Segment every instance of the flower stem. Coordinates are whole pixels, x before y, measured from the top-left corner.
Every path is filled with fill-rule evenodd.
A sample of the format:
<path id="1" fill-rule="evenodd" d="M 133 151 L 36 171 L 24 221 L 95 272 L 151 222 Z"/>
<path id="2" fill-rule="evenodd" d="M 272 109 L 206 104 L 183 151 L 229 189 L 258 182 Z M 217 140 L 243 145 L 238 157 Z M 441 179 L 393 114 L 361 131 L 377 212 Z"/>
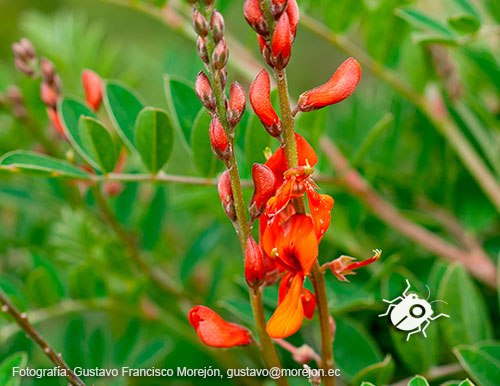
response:
<path id="1" fill-rule="evenodd" d="M 259 347 L 267 367 L 270 369 L 275 368 L 282 368 L 281 364 L 273 343 L 266 330 L 266 323 L 262 299 L 262 293 L 261 289 L 256 289 L 250 288 L 250 296 L 252 308 L 256 324 L 257 331 L 260 339 L 260 345 Z M 289 385 L 288 381 L 284 376 L 275 380 L 278 385 L 283 386 L 287 386 Z"/>
<path id="2" fill-rule="evenodd" d="M 334 377 L 328 377 L 328 370 L 333 368 L 334 361 L 333 354 L 333 342 L 329 319 L 330 317 L 328 306 L 324 275 L 320 272 L 319 263 L 316 261 L 310 276 L 317 300 L 320 323 L 322 347 L 322 367 L 325 373 L 323 380 L 325 386 L 334 386 Z M 275 72 L 278 83 L 278 91 L 279 95 L 281 116 L 283 131 L 283 146 L 289 169 L 298 166 L 298 160 L 296 143 L 295 139 L 294 122 L 290 106 L 286 74 L 286 70 L 279 70 Z M 305 206 L 303 198 L 294 199 L 293 205 L 298 213 L 305 213 Z"/>

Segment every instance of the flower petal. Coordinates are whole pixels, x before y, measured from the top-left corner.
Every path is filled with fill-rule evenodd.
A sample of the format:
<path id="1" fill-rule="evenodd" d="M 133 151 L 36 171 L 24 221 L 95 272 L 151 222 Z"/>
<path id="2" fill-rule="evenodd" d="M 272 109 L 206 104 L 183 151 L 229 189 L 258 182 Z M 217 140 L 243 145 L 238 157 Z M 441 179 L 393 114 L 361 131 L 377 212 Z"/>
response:
<path id="1" fill-rule="evenodd" d="M 315 189 L 309 184 L 306 185 L 309 207 L 314 225 L 314 227 L 318 241 L 320 241 L 326 231 L 329 227 L 331 222 L 331 214 L 333 207 L 334 203 L 334 199 L 330 196 L 325 194 L 321 194 L 317 193 Z"/>
<path id="2" fill-rule="evenodd" d="M 281 338 L 285 338 L 295 333 L 300 327 L 303 321 L 304 311 L 301 299 L 301 293 L 303 282 L 303 277 L 301 274 L 297 274 L 293 279 L 288 292 L 279 306 L 278 306 L 273 315 L 267 324 L 266 329 L 270 337 L 276 339 Z"/>
<path id="3" fill-rule="evenodd" d="M 245 328 L 239 325 L 225 321 L 216 312 L 205 306 L 196 306 L 189 312 L 189 322 L 193 327 L 202 342 L 209 346 L 214 347 L 225 348 L 243 345 L 247 345 L 253 343 L 251 333 Z"/>
<path id="4" fill-rule="evenodd" d="M 279 241 L 278 252 L 280 256 L 287 255 L 291 255 L 298 260 L 301 266 L 303 275 L 305 276 L 309 275 L 310 271 L 318 256 L 318 242 L 311 217 L 306 215 L 302 215 L 296 214 L 290 218 L 288 227 L 284 227 L 284 237 Z"/>
<path id="5" fill-rule="evenodd" d="M 314 295 L 309 289 L 305 288 L 303 288 L 301 294 L 301 301 L 303 305 L 304 309 L 304 316 L 309 320 L 313 318 L 314 316 L 316 305 L 316 299 Z"/>

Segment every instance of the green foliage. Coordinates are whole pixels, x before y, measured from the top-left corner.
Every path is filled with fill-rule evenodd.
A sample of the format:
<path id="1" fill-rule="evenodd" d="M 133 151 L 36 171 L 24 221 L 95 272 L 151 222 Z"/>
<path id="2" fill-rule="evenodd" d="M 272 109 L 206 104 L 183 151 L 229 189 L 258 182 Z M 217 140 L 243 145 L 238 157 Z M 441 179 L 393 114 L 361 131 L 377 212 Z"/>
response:
<path id="1" fill-rule="evenodd" d="M 79 120 L 79 133 L 81 140 L 89 154 L 98 162 L 103 172 L 108 173 L 114 170 L 118 157 L 116 147 L 110 134 L 106 128 L 97 120 L 93 118 L 81 116 Z"/>
<path id="2" fill-rule="evenodd" d="M 13 377 L 13 368 L 17 367 L 22 368 L 26 367 L 27 361 L 27 356 L 25 352 L 21 353 L 13 354 L 3 360 L 0 364 L 0 383 L 4 386 L 20 386 L 21 377 L 17 376 Z"/>
<path id="3" fill-rule="evenodd" d="M 221 169 L 222 164 L 216 158 L 212 151 L 208 132 L 211 120 L 211 118 L 204 109 L 199 111 L 196 119 L 195 119 L 191 133 L 190 143 L 192 150 L 194 163 L 200 174 L 201 175 L 208 178 L 215 176 L 216 172 Z"/>
<path id="4" fill-rule="evenodd" d="M 498 370 L 500 367 L 500 342 L 484 342 L 474 345 L 460 345 L 453 349 L 454 353 L 471 378 L 475 380 L 478 384 L 486 386 L 492 386 L 497 385 L 500 381 L 500 374 Z"/>

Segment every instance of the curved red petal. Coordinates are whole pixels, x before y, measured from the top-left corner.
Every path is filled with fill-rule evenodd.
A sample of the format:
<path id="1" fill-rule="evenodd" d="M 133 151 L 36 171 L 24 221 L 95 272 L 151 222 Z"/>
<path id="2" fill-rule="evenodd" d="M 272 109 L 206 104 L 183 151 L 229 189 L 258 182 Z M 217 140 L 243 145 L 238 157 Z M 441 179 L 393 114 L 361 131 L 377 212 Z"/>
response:
<path id="1" fill-rule="evenodd" d="M 334 204 L 334 199 L 330 196 L 325 194 L 321 194 L 317 193 L 315 189 L 310 185 L 308 183 L 306 187 L 308 192 L 307 197 L 308 197 L 309 209 L 311 213 L 315 231 L 318 241 L 321 239 L 329 227 L 331 222 L 331 214 Z"/>
<path id="2" fill-rule="evenodd" d="M 223 319 L 215 312 L 209 308 L 204 306 L 196 306 L 190 310 L 188 318 L 189 322 L 195 330 L 200 340 L 207 345 L 212 347 L 227 348 L 236 346 L 247 345 L 253 342 L 249 331 L 245 328 L 236 324 L 227 322 Z"/>
<path id="3" fill-rule="evenodd" d="M 305 288 L 302 289 L 301 297 L 301 301 L 303 305 L 304 309 L 304 316 L 309 320 L 313 318 L 314 316 L 316 305 L 316 299 L 314 295 L 309 289 Z"/>
<path id="4" fill-rule="evenodd" d="M 288 292 L 281 303 L 277 308 L 267 324 L 266 329 L 270 337 L 276 339 L 285 338 L 295 333 L 300 327 L 303 321 L 304 315 L 304 311 L 301 299 L 301 292 L 303 284 L 303 276 L 297 273 L 293 279 Z"/>
<path id="5" fill-rule="evenodd" d="M 299 262 L 304 276 L 309 275 L 310 271 L 318 256 L 318 243 L 314 229 L 313 223 L 311 217 L 306 215 L 298 215 L 296 214 L 290 218 L 290 227 L 284 238 L 280 244 L 279 251 L 283 250 L 283 254 L 292 254 Z"/>

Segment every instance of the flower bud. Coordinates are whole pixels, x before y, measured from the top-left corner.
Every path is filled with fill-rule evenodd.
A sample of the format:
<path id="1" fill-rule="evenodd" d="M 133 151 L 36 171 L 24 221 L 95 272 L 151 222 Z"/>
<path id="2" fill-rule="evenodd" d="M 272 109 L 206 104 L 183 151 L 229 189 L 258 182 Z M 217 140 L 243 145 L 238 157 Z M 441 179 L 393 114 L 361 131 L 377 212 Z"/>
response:
<path id="1" fill-rule="evenodd" d="M 219 180 L 218 187 L 218 191 L 222 206 L 225 213 L 231 221 L 236 221 L 236 213 L 234 205 L 234 200 L 229 172 L 227 171 L 228 170 L 224 171 Z"/>
<path id="2" fill-rule="evenodd" d="M 55 109 L 58 101 L 59 97 L 58 93 L 55 92 L 52 87 L 50 87 L 47 83 L 43 82 L 40 87 L 40 95 L 42 100 L 45 105 L 54 109 Z"/>
<path id="3" fill-rule="evenodd" d="M 282 130 L 280 122 L 278 117 L 272 106 L 270 96 L 270 79 L 266 70 L 262 70 L 257 76 L 250 88 L 250 101 L 255 112 L 270 135 L 277 137 L 281 134 Z"/>
<path id="4" fill-rule="evenodd" d="M 54 128 L 63 136 L 65 136 L 64 130 L 63 128 L 57 112 L 54 108 L 50 107 L 48 107 L 46 111 L 50 121 Z"/>
<path id="5" fill-rule="evenodd" d="M 267 24 L 261 8 L 259 0 L 245 0 L 244 7 L 244 16 L 250 26 L 259 34 L 265 36 L 269 35 Z"/>
<path id="6" fill-rule="evenodd" d="M 274 193 L 275 191 L 276 179 L 272 170 L 266 165 L 255 163 L 252 168 L 252 177 L 254 184 L 255 190 L 249 205 L 249 212 L 252 219 L 260 217 L 266 207 L 267 202 Z"/>
<path id="7" fill-rule="evenodd" d="M 209 54 L 206 39 L 200 36 L 198 36 L 197 40 L 197 44 L 198 54 L 204 63 L 208 64 L 210 59 L 209 58 Z"/>
<path id="8" fill-rule="evenodd" d="M 226 160 L 229 155 L 229 141 L 227 136 L 222 125 L 217 117 L 214 117 L 211 122 L 209 130 L 209 134 L 212 150 L 217 157 L 222 160 Z"/>
<path id="9" fill-rule="evenodd" d="M 228 121 L 229 125 L 233 128 L 237 126 L 241 119 L 245 110 L 246 100 L 246 96 L 242 86 L 236 81 L 231 85 L 229 98 Z"/>
<path id="10" fill-rule="evenodd" d="M 270 5 L 272 15 L 276 18 L 278 18 L 283 12 L 287 4 L 287 0 L 271 0 Z"/>
<path id="11" fill-rule="evenodd" d="M 82 71 L 81 80 L 85 93 L 87 103 L 94 111 L 98 110 L 102 102 L 102 97 L 103 83 L 101 79 L 98 74 L 91 70 L 86 69 Z"/>
<path id="12" fill-rule="evenodd" d="M 287 13 L 283 13 L 278 22 L 273 36 L 272 45 L 272 52 L 273 60 L 274 64 L 277 69 L 282 69 L 286 67 L 290 59 L 293 40 L 290 22 L 289 18 Z"/>
<path id="13" fill-rule="evenodd" d="M 267 43 L 266 39 L 260 35 L 258 34 L 257 33 L 257 38 L 260 48 L 261 54 L 263 58 L 270 67 L 274 68 L 274 64 L 272 60 L 271 50 Z"/>
<path id="14" fill-rule="evenodd" d="M 225 348 L 248 345 L 254 343 L 251 332 L 242 326 L 232 323 L 227 322 L 214 311 L 204 306 L 196 306 L 190 310 L 188 319 L 191 326 L 195 329 L 198 336 L 203 343 L 212 347 Z"/>
<path id="15" fill-rule="evenodd" d="M 216 101 L 214 93 L 209 80 L 205 73 L 202 71 L 200 71 L 196 79 L 195 86 L 195 91 L 200 101 L 205 108 L 213 113 L 216 109 Z"/>
<path id="16" fill-rule="evenodd" d="M 55 68 L 52 62 L 45 58 L 42 58 L 41 65 L 41 69 L 42 75 L 44 79 L 50 82 L 54 76 L 55 72 Z"/>
<path id="17" fill-rule="evenodd" d="M 34 47 L 30 40 L 26 38 L 21 38 L 20 43 L 24 51 L 26 56 L 30 59 L 34 59 L 36 55 L 36 52 Z"/>
<path id="18" fill-rule="evenodd" d="M 198 10 L 194 9 L 193 10 L 193 14 L 192 21 L 193 27 L 198 36 L 207 37 L 208 34 L 210 29 L 209 24 L 207 20 Z"/>
<path id="19" fill-rule="evenodd" d="M 216 75 L 220 80 L 221 85 L 223 89 L 225 89 L 228 79 L 228 75 L 227 68 L 225 67 L 221 70 L 216 72 Z"/>
<path id="20" fill-rule="evenodd" d="M 18 57 L 17 56 L 14 60 L 15 68 L 16 66 L 17 70 L 26 75 L 32 77 L 34 74 L 34 69 L 28 64 L 20 58 Z"/>
<path id="21" fill-rule="evenodd" d="M 304 309 L 304 316 L 308 319 L 312 319 L 314 316 L 316 305 L 316 299 L 313 293 L 309 290 L 305 288 L 303 288 L 301 294 L 301 301 L 303 305 Z"/>
<path id="22" fill-rule="evenodd" d="M 216 43 L 217 43 L 222 39 L 224 35 L 225 25 L 224 19 L 222 15 L 218 10 L 214 10 L 211 17 L 211 26 L 213 33 L 213 38 L 215 42 Z"/>
<path id="23" fill-rule="evenodd" d="M 251 288 L 257 288 L 263 283 L 266 276 L 266 269 L 262 251 L 260 247 L 256 242 L 250 234 L 247 241 L 245 264 L 245 278 L 247 285 Z"/>
<path id="24" fill-rule="evenodd" d="M 287 5 L 286 13 L 287 13 L 289 20 L 291 32 L 293 39 L 295 39 L 297 29 L 299 21 L 299 8 L 296 0 L 288 0 Z"/>
<path id="25" fill-rule="evenodd" d="M 213 66 L 217 70 L 222 70 L 226 65 L 229 56 L 229 52 L 227 48 L 226 43 L 224 39 L 221 39 L 217 44 L 213 52 L 212 61 Z"/>
<path id="26" fill-rule="evenodd" d="M 348 97 L 353 93 L 359 82 L 361 75 L 361 68 L 358 62 L 354 58 L 349 58 L 340 65 L 330 80 L 325 84 L 302 94 L 299 98 L 298 106 L 299 110 L 305 112 L 317 110 L 323 107 L 331 105 L 342 101 Z"/>

